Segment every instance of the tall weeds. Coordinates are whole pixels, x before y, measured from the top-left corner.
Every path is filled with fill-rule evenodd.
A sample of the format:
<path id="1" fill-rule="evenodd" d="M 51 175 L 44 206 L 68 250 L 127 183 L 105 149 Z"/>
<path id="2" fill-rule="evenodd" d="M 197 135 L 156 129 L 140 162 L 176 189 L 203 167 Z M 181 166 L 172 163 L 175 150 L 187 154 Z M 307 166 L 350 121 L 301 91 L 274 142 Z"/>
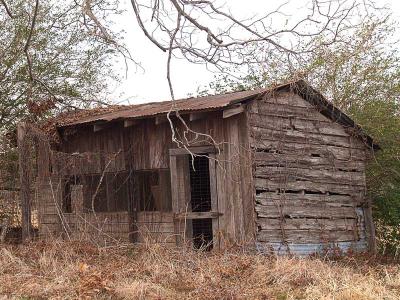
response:
<path id="1" fill-rule="evenodd" d="M 368 257 L 347 257 L 334 260 L 320 257 L 304 258 L 266 256 L 237 249 L 222 252 L 210 253 L 171 249 L 158 245 L 117 245 L 105 248 L 97 247 L 87 243 L 54 240 L 50 242 L 35 242 L 27 245 L 3 247 L 0 251 L 0 294 L 9 298 L 52 299 L 240 299 L 400 299 L 400 266 L 395 263 L 390 263 Z"/>

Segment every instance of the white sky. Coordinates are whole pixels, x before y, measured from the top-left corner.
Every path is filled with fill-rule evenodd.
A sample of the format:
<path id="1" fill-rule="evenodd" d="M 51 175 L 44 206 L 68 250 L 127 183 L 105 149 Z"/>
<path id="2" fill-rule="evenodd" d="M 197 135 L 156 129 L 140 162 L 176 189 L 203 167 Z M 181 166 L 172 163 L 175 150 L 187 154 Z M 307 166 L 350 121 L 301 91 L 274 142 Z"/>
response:
<path id="1" fill-rule="evenodd" d="M 134 66 L 130 65 L 127 75 L 122 81 L 114 90 L 110 91 L 112 99 L 116 103 L 128 103 L 132 104 L 145 102 L 166 100 L 170 99 L 168 84 L 166 78 L 166 65 L 167 55 L 160 50 L 146 38 L 138 26 L 129 0 L 123 0 L 121 3 L 123 8 L 127 10 L 121 17 L 118 17 L 118 27 L 122 28 L 126 31 L 125 38 L 125 42 L 133 57 L 140 62 L 144 70 L 136 70 Z M 187 96 L 191 93 L 195 93 L 198 87 L 206 85 L 213 79 L 214 74 L 206 69 L 205 65 L 194 65 L 182 60 L 175 60 L 172 63 L 172 79 L 176 98 L 182 98 Z M 280 0 L 228 0 L 226 5 L 230 8 L 233 13 L 238 13 L 249 16 L 265 11 L 269 11 L 284 1 Z M 400 0 L 376 0 L 377 5 L 381 5 L 388 4 L 392 9 L 394 18 L 400 19 Z M 291 3 L 302 4 L 301 0 L 291 1 Z M 119 69 L 124 70 L 124 64 L 121 64 Z M 273 5 L 271 8 L 271 1 Z"/>

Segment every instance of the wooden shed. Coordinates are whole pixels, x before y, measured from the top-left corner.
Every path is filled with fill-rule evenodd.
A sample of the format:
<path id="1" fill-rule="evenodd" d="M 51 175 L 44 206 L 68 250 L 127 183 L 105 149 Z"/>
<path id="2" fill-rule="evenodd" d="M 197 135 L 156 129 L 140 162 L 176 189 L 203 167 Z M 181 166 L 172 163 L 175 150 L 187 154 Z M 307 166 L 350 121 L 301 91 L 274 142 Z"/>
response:
<path id="1" fill-rule="evenodd" d="M 89 237 L 101 234 L 109 238 L 135 242 L 158 242 L 173 245 L 189 244 L 196 248 L 222 248 L 232 244 L 247 245 L 266 252 L 304 254 L 333 250 L 365 251 L 374 247 L 374 234 L 370 204 L 366 197 L 365 167 L 371 152 L 379 148 L 368 135 L 345 114 L 331 104 L 318 92 L 302 80 L 270 88 L 171 101 L 84 111 L 56 120 L 58 143 L 51 143 L 42 138 L 37 145 L 38 173 L 36 183 L 36 199 L 39 209 L 39 231 L 42 236 L 65 234 L 69 237 L 86 233 Z"/>

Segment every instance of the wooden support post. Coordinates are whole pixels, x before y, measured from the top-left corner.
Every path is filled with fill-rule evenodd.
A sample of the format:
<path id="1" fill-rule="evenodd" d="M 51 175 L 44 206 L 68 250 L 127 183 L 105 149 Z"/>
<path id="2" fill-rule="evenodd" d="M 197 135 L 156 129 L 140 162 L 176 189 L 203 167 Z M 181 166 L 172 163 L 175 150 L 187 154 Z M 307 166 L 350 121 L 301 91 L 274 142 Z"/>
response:
<path id="1" fill-rule="evenodd" d="M 377 249 L 375 231 L 375 227 L 373 222 L 372 213 L 372 206 L 369 200 L 368 202 L 368 206 L 364 208 L 364 212 L 365 226 L 367 234 L 367 238 L 368 246 L 370 253 L 375 254 L 377 253 Z"/>
<path id="2" fill-rule="evenodd" d="M 179 192 L 178 187 L 179 181 L 178 183 L 177 161 L 177 157 L 175 156 L 170 156 L 170 163 L 171 181 L 172 203 L 172 209 L 175 214 L 179 213 Z M 177 246 L 181 244 L 180 229 L 180 220 L 176 219 L 174 219 L 174 233 L 176 241 Z"/>
<path id="3" fill-rule="evenodd" d="M 218 213 L 218 205 L 217 192 L 216 169 L 216 155 L 214 154 L 209 154 L 209 168 L 210 186 L 211 206 L 211 210 Z M 220 248 L 219 243 L 219 217 L 218 219 L 219 214 L 217 214 L 217 217 L 212 219 L 213 242 L 213 247 L 214 249 L 218 249 Z"/>
<path id="4" fill-rule="evenodd" d="M 82 214 L 84 212 L 83 197 L 83 185 L 71 185 L 71 201 L 72 213 L 78 214 Z"/>
<path id="5" fill-rule="evenodd" d="M 29 149 L 29 143 L 27 135 L 27 128 L 26 124 L 22 122 L 18 124 L 17 131 L 18 150 L 19 156 L 19 163 L 20 185 L 20 196 L 22 216 L 22 241 L 30 240 L 31 236 L 31 199 L 29 165 L 29 160 L 30 156 Z"/>

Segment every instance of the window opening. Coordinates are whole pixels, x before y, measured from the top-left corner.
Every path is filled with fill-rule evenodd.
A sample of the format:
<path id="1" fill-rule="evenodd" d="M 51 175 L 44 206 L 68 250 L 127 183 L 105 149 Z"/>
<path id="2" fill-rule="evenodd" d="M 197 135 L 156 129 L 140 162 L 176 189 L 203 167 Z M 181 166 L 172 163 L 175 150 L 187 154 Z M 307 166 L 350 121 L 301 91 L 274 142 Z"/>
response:
<path id="1" fill-rule="evenodd" d="M 72 185 L 76 185 L 80 184 L 80 182 L 79 177 L 75 176 L 68 176 L 63 179 L 62 199 L 62 211 L 65 213 L 72 213 Z"/>
<path id="2" fill-rule="evenodd" d="M 135 186 L 134 198 L 137 204 L 137 211 L 158 211 L 167 212 L 172 211 L 172 204 L 170 180 L 170 173 L 169 169 L 158 169 L 156 170 L 142 170 L 134 172 L 135 176 L 134 180 Z"/>
<path id="3" fill-rule="evenodd" d="M 153 170 L 128 171 L 114 172 L 108 172 L 103 175 L 99 174 L 88 174 L 76 176 L 67 176 L 63 181 L 63 187 L 62 204 L 63 212 L 68 213 L 73 213 L 72 202 L 72 186 L 78 184 L 83 186 L 83 211 L 88 213 L 92 212 L 94 206 L 94 212 L 113 212 L 133 210 L 144 211 L 172 211 L 171 189 L 170 182 L 170 174 L 169 169 L 157 169 Z"/>
<path id="4" fill-rule="evenodd" d="M 108 212 L 107 203 L 106 176 L 103 177 L 99 174 L 84 175 L 82 179 L 83 183 L 83 208 L 85 212 L 92 212 L 94 208 L 95 212 Z"/>
<path id="5" fill-rule="evenodd" d="M 103 177 L 99 174 L 82 175 L 82 179 L 84 204 L 83 204 L 85 212 L 92 212 L 92 200 L 95 212 L 110 212 L 127 211 L 131 193 L 133 189 L 129 171 L 122 171 L 124 172 L 106 173 Z"/>

